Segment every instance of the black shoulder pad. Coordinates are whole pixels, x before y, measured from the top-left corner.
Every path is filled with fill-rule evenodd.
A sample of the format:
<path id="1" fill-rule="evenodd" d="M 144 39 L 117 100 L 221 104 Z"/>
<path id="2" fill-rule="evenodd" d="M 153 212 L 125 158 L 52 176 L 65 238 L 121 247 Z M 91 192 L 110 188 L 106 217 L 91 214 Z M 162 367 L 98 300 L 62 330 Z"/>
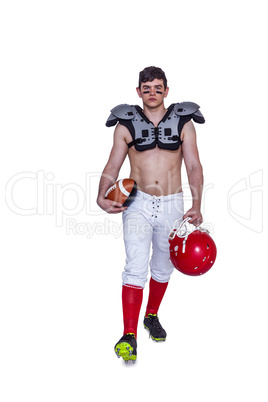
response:
<path id="1" fill-rule="evenodd" d="M 135 107 L 127 104 L 122 104 L 117 106 L 111 110 L 111 113 L 106 123 L 106 126 L 110 127 L 115 125 L 119 120 L 131 120 L 134 118 L 135 114 Z"/>
<path id="2" fill-rule="evenodd" d="M 204 116 L 202 114 L 199 109 L 200 107 L 199 105 L 193 102 L 183 102 L 175 104 L 174 110 L 177 115 L 181 116 L 185 116 L 190 115 L 193 119 L 196 122 L 201 124 L 205 122 Z"/>

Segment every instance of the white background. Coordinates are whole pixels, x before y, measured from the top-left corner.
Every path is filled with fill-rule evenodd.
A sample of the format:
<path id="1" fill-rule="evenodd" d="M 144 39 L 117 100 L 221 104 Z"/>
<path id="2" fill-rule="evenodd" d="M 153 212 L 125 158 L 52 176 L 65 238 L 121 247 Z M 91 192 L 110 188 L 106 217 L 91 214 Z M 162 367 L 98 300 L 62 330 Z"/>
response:
<path id="1" fill-rule="evenodd" d="M 191 402 L 252 401 L 267 402 L 267 337 L 267 277 L 265 203 L 267 115 L 267 9 L 264 1 L 145 1 L 127 2 L 116 0 L 110 2 L 68 1 L 10 1 L 1 2 L 0 18 L 1 50 L 1 211 L 0 346 L 1 386 L 1 401 L 89 401 L 115 397 L 117 401 L 160 400 Z M 205 224 L 210 228 L 218 249 L 217 261 L 211 271 L 202 277 L 190 278 L 175 271 L 159 313 L 161 322 L 169 334 L 164 344 L 153 343 L 141 325 L 147 299 L 148 286 L 145 290 L 138 336 L 138 362 L 127 366 L 114 355 L 113 346 L 122 334 L 121 293 L 121 274 L 125 259 L 121 230 L 121 217 L 102 214 L 95 203 L 99 175 L 107 160 L 112 142 L 112 130 L 104 127 L 110 109 L 120 103 L 140 103 L 135 91 L 139 71 L 150 65 L 160 66 L 166 73 L 171 90 L 165 104 L 189 100 L 199 103 L 206 120 L 205 126 L 196 125 L 201 159 L 205 176 L 203 211 Z M 129 168 L 127 161 L 119 177 L 128 176 Z"/>

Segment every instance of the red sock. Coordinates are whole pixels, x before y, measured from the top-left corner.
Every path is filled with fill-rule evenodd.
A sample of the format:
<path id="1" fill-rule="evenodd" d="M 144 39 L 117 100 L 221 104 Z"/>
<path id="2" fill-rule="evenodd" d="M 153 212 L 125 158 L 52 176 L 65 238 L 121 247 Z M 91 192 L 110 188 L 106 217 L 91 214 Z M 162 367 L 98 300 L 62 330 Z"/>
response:
<path id="1" fill-rule="evenodd" d="M 160 305 L 168 285 L 168 282 L 164 283 L 161 283 L 156 281 L 152 278 L 150 279 L 149 290 L 149 295 L 148 302 L 146 310 L 146 317 L 150 314 L 157 314 Z"/>
<path id="2" fill-rule="evenodd" d="M 123 312 L 124 330 L 124 334 L 129 333 L 134 333 L 137 338 L 137 331 L 138 321 L 143 295 L 143 288 L 137 286 L 129 285 L 124 285 L 122 289 L 122 296 Z"/>

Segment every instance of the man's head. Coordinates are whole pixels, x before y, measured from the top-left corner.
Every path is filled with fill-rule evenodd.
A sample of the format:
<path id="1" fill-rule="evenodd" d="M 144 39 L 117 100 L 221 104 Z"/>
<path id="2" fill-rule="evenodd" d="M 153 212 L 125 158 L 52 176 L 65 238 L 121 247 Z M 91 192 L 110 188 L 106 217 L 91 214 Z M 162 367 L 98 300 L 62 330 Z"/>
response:
<path id="1" fill-rule="evenodd" d="M 144 106 L 152 108 L 157 108 L 162 105 L 164 105 L 164 98 L 166 98 L 170 89 L 167 86 L 167 80 L 165 74 L 161 68 L 151 66 L 153 67 L 148 67 L 141 71 L 139 75 L 139 85 L 136 89 L 139 96 L 143 101 Z"/>
<path id="2" fill-rule="evenodd" d="M 152 82 L 154 79 L 163 80 L 164 89 L 168 88 L 167 87 L 167 79 L 164 72 L 161 68 L 152 66 L 148 67 L 147 67 L 139 73 L 139 89 L 141 89 L 141 83 Z"/>

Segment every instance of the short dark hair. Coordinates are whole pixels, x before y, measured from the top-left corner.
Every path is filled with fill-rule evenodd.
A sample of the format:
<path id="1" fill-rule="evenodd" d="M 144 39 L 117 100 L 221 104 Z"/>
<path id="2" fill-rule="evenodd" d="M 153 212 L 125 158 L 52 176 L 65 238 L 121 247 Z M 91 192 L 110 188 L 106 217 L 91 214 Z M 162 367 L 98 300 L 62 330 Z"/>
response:
<path id="1" fill-rule="evenodd" d="M 141 83 L 150 82 L 154 80 L 155 79 L 159 79 L 163 80 L 165 90 L 167 87 L 167 79 L 165 73 L 161 68 L 153 66 L 149 66 L 151 67 L 147 67 L 139 73 L 139 88 L 141 88 Z"/>

